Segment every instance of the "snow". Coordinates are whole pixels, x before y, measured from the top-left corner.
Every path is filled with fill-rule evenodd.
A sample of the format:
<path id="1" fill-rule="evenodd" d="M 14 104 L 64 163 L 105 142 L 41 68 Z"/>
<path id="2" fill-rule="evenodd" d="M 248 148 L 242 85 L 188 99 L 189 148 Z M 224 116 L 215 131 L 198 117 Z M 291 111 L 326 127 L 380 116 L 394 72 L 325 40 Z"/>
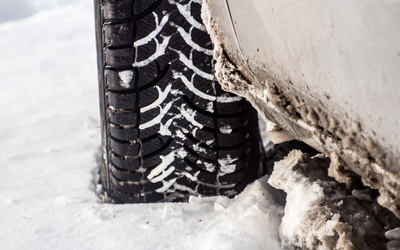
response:
<path id="1" fill-rule="evenodd" d="M 135 47 L 136 46 L 140 46 L 144 45 L 148 43 L 155 38 L 157 34 L 161 31 L 167 22 L 169 18 L 169 14 L 165 14 L 162 19 L 160 23 L 158 20 L 158 16 L 154 13 L 153 12 L 154 19 L 155 17 L 155 22 L 157 25 L 157 27 L 148 35 L 134 42 Z"/>
<path id="2" fill-rule="evenodd" d="M 96 175 L 101 157 L 96 62 L 92 0 L 77 1 L 49 0 L 44 1 L 0 0 L 0 45 L 3 49 L 1 54 L 0 67 L 1 82 L 0 103 L 2 110 L 0 114 L 0 166 L 1 170 L 0 205 L 0 249 L 204 249 L 280 249 L 278 230 L 283 209 L 275 204 L 264 178 L 251 185 L 240 195 L 233 199 L 192 197 L 189 203 L 139 204 L 119 205 L 98 203 Z"/>
<path id="3" fill-rule="evenodd" d="M 139 62 L 136 61 L 136 57 L 135 60 L 135 62 L 133 64 L 134 67 L 141 67 L 145 66 L 149 64 L 161 56 L 165 54 L 166 49 L 169 43 L 171 36 L 167 37 L 163 37 L 163 40 L 160 44 L 159 42 L 156 38 L 154 41 L 156 42 L 156 50 L 154 54 L 147 58 Z M 137 56 L 137 52 L 135 55 Z"/>
<path id="4" fill-rule="evenodd" d="M 212 56 L 213 54 L 213 50 L 205 48 L 202 47 L 192 40 L 192 35 L 191 33 L 193 29 L 193 27 L 191 28 L 189 33 L 185 31 L 185 29 L 177 24 L 175 24 L 171 23 L 172 26 L 176 27 L 178 32 L 188 45 L 189 45 L 194 49 L 207 55 Z"/>
<path id="5" fill-rule="evenodd" d="M 171 49 L 175 51 L 179 54 L 179 59 L 181 62 L 195 73 L 205 79 L 210 80 L 214 80 L 214 78 L 215 78 L 213 74 L 207 73 L 203 71 L 198 68 L 193 64 L 192 57 L 193 53 L 190 54 L 190 59 L 186 57 L 184 53 L 180 52 L 177 50 Z"/>
<path id="6" fill-rule="evenodd" d="M 194 126 L 201 129 L 201 128 L 205 127 L 200 122 L 196 121 L 195 117 L 197 113 L 197 111 L 195 111 L 189 108 L 184 108 L 188 105 L 185 104 L 182 104 L 180 108 L 179 107 L 180 113 L 184 118 Z"/>
<path id="7" fill-rule="evenodd" d="M 224 134 L 229 134 L 233 131 L 231 127 L 229 125 L 225 125 L 225 126 L 220 127 L 220 132 Z"/>
<path id="8" fill-rule="evenodd" d="M 288 205 L 285 209 L 285 214 L 282 220 L 281 229 L 281 234 L 288 239 L 295 239 L 301 235 L 301 232 L 304 228 L 305 223 L 304 218 L 307 218 L 307 214 L 315 203 L 324 197 L 323 189 L 316 183 L 307 183 L 307 179 L 302 177 L 299 173 L 292 172 L 293 167 L 295 166 L 300 162 L 302 154 L 300 151 L 293 151 L 283 160 L 275 163 L 274 171 L 269 180 L 269 183 L 273 186 L 284 190 L 288 195 L 286 200 Z M 307 247 L 309 250 L 313 248 L 312 242 L 307 241 L 309 238 L 303 236 L 305 244 L 299 247 Z"/>
<path id="9" fill-rule="evenodd" d="M 386 232 L 385 233 L 386 238 L 391 239 L 400 239 L 400 228 L 397 228 L 390 230 Z"/>
<path id="10" fill-rule="evenodd" d="M 392 214 L 385 212 L 383 207 L 379 207 L 377 203 L 372 201 L 371 197 L 366 195 L 372 190 L 359 190 L 351 195 L 345 185 L 341 185 L 328 176 L 327 171 L 330 163 L 326 156 L 318 155 L 311 157 L 298 150 L 293 150 L 282 160 L 275 163 L 274 170 L 268 182 L 274 187 L 284 190 L 287 194 L 285 209 L 280 228 L 281 245 L 290 249 L 400 249 L 400 243 L 395 237 L 399 237 L 400 231 L 394 228 L 399 226 L 400 221 Z"/>
<path id="11" fill-rule="evenodd" d="M 124 88 L 130 88 L 130 82 L 132 81 L 133 75 L 133 71 L 129 70 L 125 70 L 118 73 L 121 80 L 120 85 Z"/>
<path id="12" fill-rule="evenodd" d="M 163 106 L 162 108 L 160 104 L 158 107 L 160 111 L 159 115 L 158 115 L 154 118 L 144 123 L 139 125 L 139 129 L 143 129 L 143 130 L 154 126 L 161 123 L 162 118 L 167 114 L 171 108 L 174 101 L 175 100 L 169 101 L 171 102 L 166 103 L 164 107 Z"/>
<path id="13" fill-rule="evenodd" d="M 233 158 L 233 160 L 229 154 L 228 154 L 226 158 L 224 158 L 218 159 L 219 164 L 221 165 L 220 168 L 220 169 L 223 174 L 227 174 L 235 172 L 236 168 L 236 164 L 233 163 L 239 159 L 237 158 Z"/>
<path id="14" fill-rule="evenodd" d="M 242 98 L 238 96 L 220 96 L 216 97 L 211 95 L 209 95 L 201 91 L 194 86 L 192 81 L 194 77 L 196 74 L 194 73 L 191 78 L 191 80 L 187 79 L 186 76 L 179 72 L 174 71 L 173 74 L 173 78 L 176 79 L 181 79 L 182 81 L 186 86 L 189 90 L 198 96 L 206 100 L 212 101 L 216 101 L 220 103 L 229 103 L 233 102 L 240 101 Z"/>
<path id="15" fill-rule="evenodd" d="M 167 97 L 171 90 L 172 84 L 168 84 L 163 92 L 159 86 L 155 86 L 158 92 L 158 98 L 154 101 L 148 105 L 141 108 L 140 111 L 142 113 L 146 112 L 152 109 L 157 107 L 163 103 Z"/>

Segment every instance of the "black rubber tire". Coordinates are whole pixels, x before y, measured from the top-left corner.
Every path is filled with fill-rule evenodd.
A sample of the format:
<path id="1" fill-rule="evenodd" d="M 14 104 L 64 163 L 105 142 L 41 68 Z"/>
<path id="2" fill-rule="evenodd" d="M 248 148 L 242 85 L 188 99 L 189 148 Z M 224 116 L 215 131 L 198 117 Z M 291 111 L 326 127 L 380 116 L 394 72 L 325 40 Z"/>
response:
<path id="1" fill-rule="evenodd" d="M 213 72 L 212 44 L 200 18 L 200 1 L 95 0 L 96 14 L 96 27 L 103 152 L 104 164 L 101 170 L 101 181 L 109 197 L 118 203 L 132 203 L 185 200 L 190 195 L 200 195 L 205 196 L 224 195 L 233 196 L 244 189 L 247 184 L 257 178 L 263 170 L 262 164 L 264 155 L 258 130 L 257 113 L 247 101 L 232 94 L 224 92 L 216 81 Z"/>

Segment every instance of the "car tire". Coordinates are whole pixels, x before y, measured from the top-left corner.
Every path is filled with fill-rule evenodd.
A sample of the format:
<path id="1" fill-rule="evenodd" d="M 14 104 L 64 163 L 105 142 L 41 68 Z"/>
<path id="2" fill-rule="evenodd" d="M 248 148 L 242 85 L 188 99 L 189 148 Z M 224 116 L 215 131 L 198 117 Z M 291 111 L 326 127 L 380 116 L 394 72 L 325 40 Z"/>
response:
<path id="1" fill-rule="evenodd" d="M 96 0 L 95 4 L 101 123 L 103 151 L 103 164 L 101 168 L 101 181 L 108 196 L 116 203 L 133 203 L 171 201 L 185 201 L 191 195 L 211 196 L 220 195 L 233 196 L 241 191 L 264 172 L 263 166 L 264 154 L 259 134 L 257 113 L 249 103 L 242 98 L 223 91 L 213 75 L 213 46 L 200 18 L 201 5 L 199 0 L 186 1 Z"/>

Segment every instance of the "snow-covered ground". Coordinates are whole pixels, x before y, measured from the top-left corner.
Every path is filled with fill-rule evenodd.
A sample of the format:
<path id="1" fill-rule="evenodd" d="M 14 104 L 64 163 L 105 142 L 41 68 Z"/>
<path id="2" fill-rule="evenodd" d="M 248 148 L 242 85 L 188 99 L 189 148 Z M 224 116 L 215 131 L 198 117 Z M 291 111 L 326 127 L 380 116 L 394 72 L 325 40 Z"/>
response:
<path id="1" fill-rule="evenodd" d="M 94 180 L 100 151 L 98 99 L 93 10 L 93 0 L 34 0 L 0 0 L 0 87 L 0 153 L 0 249 L 203 249 L 280 249 L 278 231 L 283 209 L 275 205 L 264 180 L 257 181 L 233 200 L 222 198 L 201 198 L 193 197 L 189 203 L 130 205 L 99 204 Z"/>

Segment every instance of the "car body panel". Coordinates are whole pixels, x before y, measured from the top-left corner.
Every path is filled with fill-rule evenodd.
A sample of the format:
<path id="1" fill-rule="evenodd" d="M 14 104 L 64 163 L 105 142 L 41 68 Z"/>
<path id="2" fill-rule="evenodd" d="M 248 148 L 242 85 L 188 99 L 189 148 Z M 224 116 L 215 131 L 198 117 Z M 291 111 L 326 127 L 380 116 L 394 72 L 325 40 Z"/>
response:
<path id="1" fill-rule="evenodd" d="M 216 47 L 217 55 L 225 54 L 226 60 L 219 60 L 220 65 L 217 74 L 226 88 L 249 99 L 258 110 L 268 119 L 291 135 L 284 137 L 301 139 L 332 158 L 362 177 L 365 184 L 380 190 L 381 194 L 380 203 L 400 215 L 400 199 L 398 193 L 400 178 L 400 149 L 399 136 L 400 110 L 398 106 L 400 95 L 400 1 L 394 1 L 299 1 L 288 0 L 248 1 L 232 0 L 220 1 L 206 0 L 203 9 L 203 15 Z M 236 67 L 236 71 L 246 83 L 221 77 L 227 69 L 225 61 Z M 346 182 L 348 174 L 339 171 L 332 166 L 330 174 L 340 181 Z"/>

